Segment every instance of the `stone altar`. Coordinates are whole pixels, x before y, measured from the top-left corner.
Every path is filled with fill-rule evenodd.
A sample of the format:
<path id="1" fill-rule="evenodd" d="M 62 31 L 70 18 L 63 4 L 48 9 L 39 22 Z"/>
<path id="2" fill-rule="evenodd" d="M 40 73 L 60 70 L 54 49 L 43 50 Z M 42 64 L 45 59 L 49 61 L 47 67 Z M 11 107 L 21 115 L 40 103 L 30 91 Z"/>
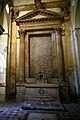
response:
<path id="1" fill-rule="evenodd" d="M 49 100 L 47 99 L 52 99 L 55 101 L 59 100 L 59 86 L 55 79 L 59 82 L 59 81 L 63 80 L 64 76 L 64 68 L 62 42 L 62 33 L 61 20 L 63 19 L 61 15 L 57 13 L 46 10 L 41 9 L 37 10 L 36 9 L 31 12 L 22 16 L 16 20 L 17 24 L 19 25 L 20 33 L 20 42 L 19 69 L 19 80 L 16 85 L 17 93 L 16 95 L 17 99 L 40 99 L 44 99 Z M 45 70 L 47 74 L 46 75 L 48 76 L 47 81 L 43 82 L 45 80 L 41 79 L 44 78 L 44 74 L 42 73 L 38 74 L 38 76 L 41 81 L 37 82 L 36 76 L 36 72 L 39 68 L 40 70 L 40 68 Z M 36 47 L 38 50 L 35 49 L 34 50 L 35 46 L 39 46 L 37 47 Z M 40 18 L 37 18 L 37 16 L 40 16 Z M 39 52 L 37 54 L 36 50 L 37 51 Z M 35 57 L 36 59 L 32 59 Z M 32 44 L 35 43 L 36 41 L 36 44 Z M 36 67 L 36 71 L 35 72 L 35 69 Z M 32 63 L 37 63 L 35 64 Z M 36 16 L 36 20 L 35 18 Z M 32 49 L 32 53 L 31 51 Z M 35 56 L 36 53 L 36 57 Z M 46 57 L 46 61 L 45 59 Z M 36 60 L 38 61 L 35 61 Z"/>
<path id="2" fill-rule="evenodd" d="M 27 81 L 27 83 L 22 84 L 18 83 L 20 84 L 17 83 L 17 100 L 20 99 L 18 100 L 22 99 L 20 100 L 24 99 L 27 100 L 25 99 L 29 100 L 27 99 L 33 99 L 48 100 L 59 101 L 59 84 L 58 86 L 57 82 L 53 83 L 49 83 L 37 82 L 38 81 L 34 78 L 35 79 L 31 78 L 28 78 Z"/>

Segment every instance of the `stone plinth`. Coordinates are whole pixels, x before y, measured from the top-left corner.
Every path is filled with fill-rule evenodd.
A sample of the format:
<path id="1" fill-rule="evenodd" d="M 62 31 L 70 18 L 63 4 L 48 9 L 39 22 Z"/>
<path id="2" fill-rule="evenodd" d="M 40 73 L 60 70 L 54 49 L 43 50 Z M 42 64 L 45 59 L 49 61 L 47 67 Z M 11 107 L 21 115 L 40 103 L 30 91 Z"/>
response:
<path id="1" fill-rule="evenodd" d="M 25 98 L 25 83 L 17 83 L 16 86 L 16 100 L 24 100 Z"/>

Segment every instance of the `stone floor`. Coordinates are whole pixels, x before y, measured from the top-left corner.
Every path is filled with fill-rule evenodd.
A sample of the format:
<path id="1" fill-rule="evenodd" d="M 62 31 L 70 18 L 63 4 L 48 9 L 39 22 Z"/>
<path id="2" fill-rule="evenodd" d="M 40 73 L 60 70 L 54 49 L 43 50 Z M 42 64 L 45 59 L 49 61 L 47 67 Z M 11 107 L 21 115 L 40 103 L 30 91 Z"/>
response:
<path id="1" fill-rule="evenodd" d="M 61 106 L 61 109 L 50 109 L 52 110 L 44 109 L 41 110 L 37 109 L 22 109 L 22 105 L 26 102 L 25 101 L 19 102 L 13 101 L 15 102 L 6 102 L 0 103 L 0 120 L 80 120 L 80 103 L 78 102 L 79 103 L 74 103 L 64 104 Z M 64 109 L 62 109 L 62 106 L 63 106 Z M 49 102 L 48 103 L 49 105 Z M 46 107 L 46 104 L 45 105 Z"/>

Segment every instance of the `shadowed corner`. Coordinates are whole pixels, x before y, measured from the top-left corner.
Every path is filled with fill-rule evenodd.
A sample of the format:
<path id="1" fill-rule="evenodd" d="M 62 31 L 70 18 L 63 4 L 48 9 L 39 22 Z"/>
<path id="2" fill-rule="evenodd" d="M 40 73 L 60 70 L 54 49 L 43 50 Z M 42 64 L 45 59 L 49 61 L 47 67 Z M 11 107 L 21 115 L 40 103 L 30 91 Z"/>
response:
<path id="1" fill-rule="evenodd" d="M 23 120 L 27 120 L 30 113 L 28 112 L 27 111 L 23 119 Z"/>

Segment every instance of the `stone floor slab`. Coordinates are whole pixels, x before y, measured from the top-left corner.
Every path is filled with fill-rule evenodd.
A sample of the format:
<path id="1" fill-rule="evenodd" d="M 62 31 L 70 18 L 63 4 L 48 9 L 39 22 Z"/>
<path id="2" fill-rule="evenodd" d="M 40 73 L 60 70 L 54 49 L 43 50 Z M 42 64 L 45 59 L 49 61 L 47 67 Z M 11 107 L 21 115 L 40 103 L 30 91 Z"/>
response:
<path id="1" fill-rule="evenodd" d="M 57 114 L 48 114 L 36 113 L 30 113 L 28 117 L 28 120 L 57 120 L 56 115 Z"/>

